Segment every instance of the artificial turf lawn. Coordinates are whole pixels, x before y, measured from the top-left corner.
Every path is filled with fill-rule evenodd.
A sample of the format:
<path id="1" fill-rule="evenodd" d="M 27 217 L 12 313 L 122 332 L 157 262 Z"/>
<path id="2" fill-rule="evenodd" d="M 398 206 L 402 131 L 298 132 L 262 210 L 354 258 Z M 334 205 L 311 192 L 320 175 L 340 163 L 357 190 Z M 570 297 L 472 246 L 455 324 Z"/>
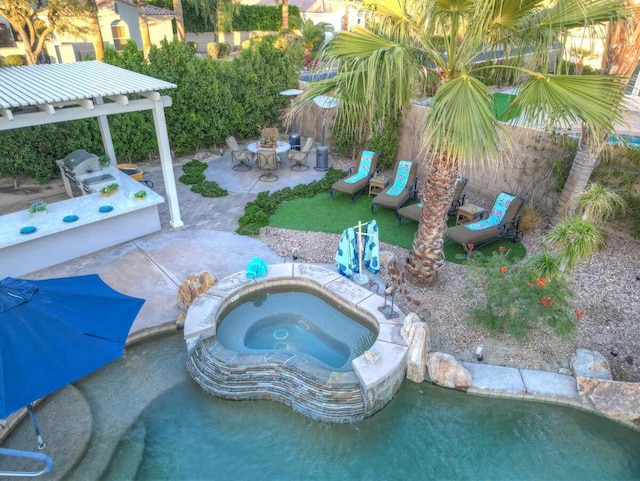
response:
<path id="1" fill-rule="evenodd" d="M 418 226 L 417 222 L 407 219 L 402 225 L 398 225 L 397 219 L 393 210 L 381 207 L 377 208 L 375 214 L 371 213 L 372 198 L 367 197 L 365 191 L 352 206 L 350 196 L 338 192 L 332 201 L 328 193 L 322 193 L 310 198 L 302 198 L 283 202 L 269 218 L 269 225 L 273 227 L 304 231 L 311 231 L 340 234 L 347 228 L 357 226 L 359 221 L 365 223 L 375 218 L 379 231 L 380 241 L 411 250 L 415 234 Z M 480 249 L 483 254 L 490 255 L 502 245 L 511 250 L 511 258 L 515 260 L 523 258 L 526 253 L 524 246 L 520 243 L 514 243 L 509 239 L 501 239 Z M 444 245 L 445 260 L 462 264 L 466 258 L 464 250 L 460 245 L 450 241 Z M 452 216 L 449 220 L 449 226 L 456 223 Z"/>

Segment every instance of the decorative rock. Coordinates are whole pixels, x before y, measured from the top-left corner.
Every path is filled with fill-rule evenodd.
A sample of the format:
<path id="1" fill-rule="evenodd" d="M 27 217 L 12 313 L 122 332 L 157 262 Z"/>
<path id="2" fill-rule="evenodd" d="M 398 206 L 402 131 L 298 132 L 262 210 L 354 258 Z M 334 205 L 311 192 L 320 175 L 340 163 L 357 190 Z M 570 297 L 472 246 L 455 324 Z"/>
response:
<path id="1" fill-rule="evenodd" d="M 381 250 L 379 256 L 381 267 L 388 268 L 391 261 L 395 262 L 396 257 L 394 253 L 390 251 L 382 250 Z"/>
<path id="2" fill-rule="evenodd" d="M 401 335 L 407 344 L 410 344 L 410 334 L 411 328 L 413 324 L 421 322 L 420 317 L 416 313 L 412 312 L 405 316 L 401 330 Z"/>
<path id="3" fill-rule="evenodd" d="M 587 397 L 598 411 L 607 416 L 632 425 L 636 427 L 640 427 L 640 383 L 621 382 L 594 378 L 577 377 L 578 393 Z"/>
<path id="4" fill-rule="evenodd" d="M 411 324 L 411 332 L 406 364 L 407 368 L 406 377 L 410 380 L 417 383 L 423 382 L 425 378 L 427 353 L 429 345 L 429 333 L 426 323 L 419 322 Z"/>
<path id="5" fill-rule="evenodd" d="M 590 377 L 608 380 L 612 380 L 612 377 L 607 360 L 602 354 L 596 351 L 592 351 L 582 348 L 578 348 L 571 361 L 571 367 L 576 377 Z"/>
<path id="6" fill-rule="evenodd" d="M 438 352 L 428 353 L 427 360 L 427 368 L 430 379 L 435 383 L 442 386 L 466 391 L 471 384 L 472 380 L 470 372 L 465 368 L 452 356 L 448 354 Z"/>
<path id="7" fill-rule="evenodd" d="M 178 306 L 184 311 L 188 310 L 194 299 L 207 292 L 218 281 L 207 271 L 203 271 L 198 274 L 194 274 L 187 277 L 180 286 L 178 292 Z"/>
<path id="8" fill-rule="evenodd" d="M 558 368 L 558 373 L 561 374 L 566 375 L 573 376 L 573 372 L 570 369 L 566 368 L 560 368 L 559 370 Z"/>

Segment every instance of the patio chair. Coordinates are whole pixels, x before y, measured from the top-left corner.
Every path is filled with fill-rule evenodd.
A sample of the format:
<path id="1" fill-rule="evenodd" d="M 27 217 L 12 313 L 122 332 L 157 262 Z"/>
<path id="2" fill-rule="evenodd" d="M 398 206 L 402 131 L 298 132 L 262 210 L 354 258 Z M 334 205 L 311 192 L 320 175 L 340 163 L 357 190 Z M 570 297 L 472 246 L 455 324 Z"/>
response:
<path id="1" fill-rule="evenodd" d="M 473 250 L 502 238 L 511 238 L 514 243 L 522 240 L 523 232 L 518 229 L 520 219 L 519 212 L 525 200 L 521 197 L 502 191 L 497 197 L 491 210 L 486 218 L 473 222 L 448 228 L 446 237 L 462 246 L 469 255 Z"/>
<path id="2" fill-rule="evenodd" d="M 370 178 L 371 179 L 375 171 L 380 154 L 376 152 L 367 151 L 363 151 L 355 169 L 355 173 L 334 183 L 331 187 L 331 198 L 332 200 L 336 192 L 341 192 L 351 196 L 353 204 L 362 191 L 368 187 Z M 349 167 L 348 174 L 352 174 L 353 169 Z"/>
<path id="3" fill-rule="evenodd" d="M 377 206 L 381 206 L 397 210 L 403 206 L 410 198 L 415 198 L 417 191 L 417 176 L 418 164 L 414 162 L 400 160 L 395 163 L 394 172 L 393 183 L 389 185 L 373 199 L 371 209 L 373 214 Z"/>
<path id="4" fill-rule="evenodd" d="M 235 171 L 247 171 L 253 168 L 247 163 L 251 161 L 255 158 L 253 153 L 246 149 L 241 149 L 238 144 L 234 136 L 227 136 L 226 141 L 227 145 L 231 151 L 233 167 L 231 168 Z"/>
<path id="5" fill-rule="evenodd" d="M 278 176 L 274 174 L 274 170 L 275 171 L 278 165 L 278 161 L 276 151 L 272 149 L 259 149 L 257 152 L 257 165 L 258 169 L 267 171 L 267 173 L 261 175 L 259 178 L 260 181 L 269 182 L 273 182 L 278 180 Z"/>
<path id="6" fill-rule="evenodd" d="M 464 204 L 465 194 L 463 194 L 464 189 L 468 181 L 466 178 L 459 177 L 456 179 L 454 196 L 447 212 L 447 216 L 452 216 L 457 214 L 458 207 L 462 206 Z M 422 203 L 413 203 L 415 204 L 406 205 L 397 210 L 396 214 L 400 226 L 406 219 L 410 219 L 419 222 L 420 220 L 422 208 Z"/>
<path id="7" fill-rule="evenodd" d="M 294 161 L 294 163 L 291 167 L 291 170 L 298 171 L 305 171 L 309 169 L 307 162 L 307 160 L 313 145 L 313 137 L 308 137 L 303 147 L 300 151 L 294 150 L 289 150 L 287 157 L 290 160 Z"/>

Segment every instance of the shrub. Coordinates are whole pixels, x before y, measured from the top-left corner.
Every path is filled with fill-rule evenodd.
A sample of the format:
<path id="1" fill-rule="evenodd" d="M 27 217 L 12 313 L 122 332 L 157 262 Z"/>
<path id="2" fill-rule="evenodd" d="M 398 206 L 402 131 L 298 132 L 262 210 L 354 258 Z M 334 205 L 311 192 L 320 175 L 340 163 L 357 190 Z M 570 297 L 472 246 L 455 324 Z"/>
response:
<path id="1" fill-rule="evenodd" d="M 218 44 L 219 48 L 219 58 L 223 59 L 228 57 L 230 53 L 231 49 L 230 45 L 227 43 L 222 42 Z"/>
<path id="2" fill-rule="evenodd" d="M 217 183 L 213 181 L 208 181 L 206 180 L 191 186 L 192 192 L 201 194 L 203 197 L 207 197 L 214 198 L 226 196 L 228 195 L 228 191 L 220 187 Z"/>
<path id="3" fill-rule="evenodd" d="M 9 55 L 5 58 L 5 62 L 7 66 L 19 66 L 26 65 L 26 61 L 23 55 L 11 54 L 13 55 Z"/>
<path id="4" fill-rule="evenodd" d="M 527 233 L 535 231 L 539 226 L 542 221 L 542 216 L 531 204 L 527 203 L 521 208 L 520 215 L 521 219 L 519 223 L 519 227 L 522 232 Z"/>
<path id="5" fill-rule="evenodd" d="M 208 56 L 212 59 L 217 59 L 220 53 L 220 48 L 218 43 L 216 42 L 211 42 L 207 44 L 207 52 Z"/>
<path id="6" fill-rule="evenodd" d="M 503 331 L 517 338 L 523 338 L 541 322 L 551 326 L 560 337 L 567 337 L 574 332 L 574 316 L 570 311 L 569 301 L 573 294 L 564 276 L 549 278 L 539 276 L 532 265 L 526 262 L 510 263 L 508 249 L 502 249 L 488 258 L 480 254 L 476 254 L 469 259 L 465 287 L 465 297 L 473 299 L 477 305 L 468 311 L 471 322 L 486 328 L 492 332 Z"/>
<path id="7" fill-rule="evenodd" d="M 196 159 L 192 159 L 192 160 L 184 164 L 182 168 L 183 174 L 179 179 L 179 181 L 187 185 L 195 185 L 204 182 L 206 178 L 203 172 L 207 169 L 207 164 L 200 161 Z"/>

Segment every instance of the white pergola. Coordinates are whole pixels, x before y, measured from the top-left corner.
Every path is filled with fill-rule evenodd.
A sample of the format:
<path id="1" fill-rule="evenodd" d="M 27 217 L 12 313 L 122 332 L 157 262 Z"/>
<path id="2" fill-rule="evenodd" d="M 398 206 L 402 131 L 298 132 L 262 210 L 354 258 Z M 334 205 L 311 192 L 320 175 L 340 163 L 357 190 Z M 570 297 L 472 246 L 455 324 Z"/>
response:
<path id="1" fill-rule="evenodd" d="M 107 116 L 135 111 L 152 110 L 170 217 L 171 227 L 179 227 L 183 225 L 180 215 L 165 117 L 164 108 L 172 105 L 171 97 L 160 95 L 159 91 L 177 87 L 171 83 L 97 61 L 75 63 L 49 64 L 0 68 L 0 131 L 87 118 L 98 118 L 104 149 L 113 164 L 117 163 Z M 141 99 L 129 99 L 130 94 L 139 94 Z"/>

